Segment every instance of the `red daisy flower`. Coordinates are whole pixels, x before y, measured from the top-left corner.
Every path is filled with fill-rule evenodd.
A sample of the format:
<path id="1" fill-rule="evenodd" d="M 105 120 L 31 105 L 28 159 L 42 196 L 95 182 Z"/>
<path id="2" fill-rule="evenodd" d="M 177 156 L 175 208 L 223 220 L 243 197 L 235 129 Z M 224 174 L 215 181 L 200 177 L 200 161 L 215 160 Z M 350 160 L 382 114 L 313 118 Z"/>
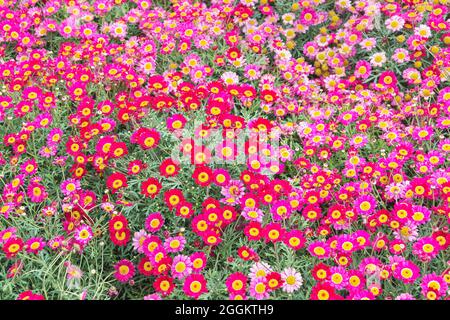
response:
<path id="1" fill-rule="evenodd" d="M 141 184 L 141 194 L 142 194 L 147 197 L 155 198 L 158 194 L 162 186 L 159 181 L 155 178 L 149 178 Z"/>
<path id="2" fill-rule="evenodd" d="M 196 299 L 201 295 L 208 292 L 207 286 L 207 282 L 203 275 L 199 274 L 190 274 L 192 275 L 187 276 L 184 282 L 183 289 L 184 293 L 188 296 Z"/>
<path id="3" fill-rule="evenodd" d="M 132 262 L 128 260 L 124 259 L 115 264 L 114 269 L 117 271 L 113 274 L 117 280 L 121 282 L 127 282 L 134 276 L 135 272 L 135 268 Z"/>

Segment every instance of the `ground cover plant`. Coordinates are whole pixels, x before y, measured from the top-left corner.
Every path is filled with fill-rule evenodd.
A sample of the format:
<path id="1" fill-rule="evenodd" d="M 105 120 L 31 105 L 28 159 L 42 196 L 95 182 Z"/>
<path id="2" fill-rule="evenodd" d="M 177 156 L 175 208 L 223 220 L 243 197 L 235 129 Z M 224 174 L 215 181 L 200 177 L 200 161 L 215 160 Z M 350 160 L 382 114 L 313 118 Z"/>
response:
<path id="1" fill-rule="evenodd" d="M 229 0 L 196 1 L 186 0 L 0 0 L 0 299 L 356 299 L 448 299 L 450 278 L 450 166 L 450 12 L 448 0 L 421 1 Z"/>

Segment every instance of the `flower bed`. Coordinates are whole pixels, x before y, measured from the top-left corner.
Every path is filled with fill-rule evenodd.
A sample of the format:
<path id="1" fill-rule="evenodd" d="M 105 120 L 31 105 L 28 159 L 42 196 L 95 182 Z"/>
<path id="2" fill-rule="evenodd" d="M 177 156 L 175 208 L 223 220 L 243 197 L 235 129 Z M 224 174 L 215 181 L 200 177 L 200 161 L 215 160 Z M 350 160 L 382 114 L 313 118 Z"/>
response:
<path id="1" fill-rule="evenodd" d="M 211 1 L 91 0 L 4 1 L 0 2 L 0 135 L 4 144 L 0 145 L 0 298 L 7 299 L 448 299 L 450 195 L 450 31 L 448 0 L 362 1 L 215 0 Z"/>

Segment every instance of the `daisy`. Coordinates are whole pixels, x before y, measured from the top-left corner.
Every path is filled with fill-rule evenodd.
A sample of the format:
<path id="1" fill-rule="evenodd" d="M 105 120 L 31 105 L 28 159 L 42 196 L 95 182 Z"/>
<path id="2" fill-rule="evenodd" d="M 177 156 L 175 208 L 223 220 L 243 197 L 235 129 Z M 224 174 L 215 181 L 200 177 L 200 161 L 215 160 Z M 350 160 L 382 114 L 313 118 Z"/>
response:
<path id="1" fill-rule="evenodd" d="M 435 296 L 445 296 L 447 292 L 448 288 L 448 285 L 444 280 L 442 276 L 439 276 L 434 273 L 433 273 L 425 275 L 422 279 L 421 283 L 422 295 L 429 299 Z M 434 292 L 432 293 L 430 295 L 430 292 Z"/>
<path id="2" fill-rule="evenodd" d="M 378 273 L 382 265 L 381 261 L 378 258 L 371 256 L 362 259 L 359 265 L 359 271 L 367 275 L 372 275 Z M 394 259 L 396 258 L 395 256 Z"/>
<path id="3" fill-rule="evenodd" d="M 66 162 L 68 158 L 67 156 L 58 156 L 60 157 L 56 157 L 52 163 L 54 164 L 62 167 L 65 166 Z"/>
<path id="4" fill-rule="evenodd" d="M 172 262 L 171 272 L 173 277 L 178 279 L 182 279 L 186 277 L 190 274 L 191 274 L 193 270 L 192 265 L 192 261 L 191 261 L 189 256 L 183 255 L 179 255 L 175 256 Z"/>
<path id="5" fill-rule="evenodd" d="M 190 260 L 192 261 L 193 272 L 199 272 L 203 270 L 206 266 L 207 261 L 207 257 L 205 253 L 200 251 L 199 252 L 195 252 L 190 256 Z"/>
<path id="6" fill-rule="evenodd" d="M 440 251 L 441 247 L 438 241 L 431 237 L 425 237 L 418 239 L 413 245 L 413 251 L 412 249 L 413 254 L 424 260 L 430 261 L 432 259 L 437 256 L 437 255 Z"/>
<path id="7" fill-rule="evenodd" d="M 100 206 L 102 210 L 106 211 L 104 212 L 112 213 L 114 211 L 115 207 L 113 203 L 107 202 L 103 202 Z"/>
<path id="8" fill-rule="evenodd" d="M 374 67 L 382 67 L 385 62 L 386 62 L 387 58 L 385 52 L 380 52 L 373 54 L 370 58 L 370 64 Z"/>
<path id="9" fill-rule="evenodd" d="M 83 274 L 82 270 L 77 266 L 72 264 L 68 261 L 65 263 L 66 269 L 66 275 L 68 282 L 68 288 L 77 287 L 77 283 L 79 286 L 79 280 L 82 278 Z"/>
<path id="10" fill-rule="evenodd" d="M 135 268 L 132 262 L 128 260 L 124 259 L 114 265 L 115 272 L 114 275 L 117 280 L 124 283 L 129 281 L 134 275 L 135 271 Z"/>
<path id="11" fill-rule="evenodd" d="M 15 262 L 9 267 L 7 274 L 7 278 L 9 279 L 13 278 L 17 275 L 20 274 L 23 268 L 24 263 L 20 260 L 19 260 Z"/>
<path id="12" fill-rule="evenodd" d="M 31 238 L 25 242 L 26 250 L 28 253 L 32 253 L 36 254 L 43 250 L 46 244 L 43 239 L 44 238 L 38 237 L 33 237 L 35 238 Z"/>
<path id="13" fill-rule="evenodd" d="M 135 250 L 139 253 L 144 253 L 143 248 L 143 244 L 148 235 L 148 234 L 145 230 L 141 230 L 139 231 L 134 233 L 133 239 L 132 242 L 134 250 Z"/>
<path id="14" fill-rule="evenodd" d="M 154 294 L 147 295 L 143 297 L 143 300 L 162 300 L 162 297 L 157 293 L 152 293 Z"/>
<path id="15" fill-rule="evenodd" d="M 426 25 L 422 24 L 414 28 L 414 34 L 419 36 L 423 38 L 430 38 L 432 34 L 431 31 L 430 27 Z"/>
<path id="16" fill-rule="evenodd" d="M 184 281 L 183 290 L 186 295 L 195 299 L 197 299 L 203 294 L 208 292 L 207 283 L 207 282 L 203 275 L 199 274 L 189 274 Z"/>
<path id="17" fill-rule="evenodd" d="M 386 20 L 385 23 L 387 29 L 393 32 L 400 31 L 403 27 L 405 23 L 405 20 L 401 17 L 397 15 L 394 16 Z"/>
<path id="18" fill-rule="evenodd" d="M 273 204 L 271 208 L 271 213 L 274 220 L 277 221 L 283 220 L 289 218 L 292 212 L 292 209 L 289 202 L 286 200 L 278 200 L 273 203 Z"/>
<path id="19" fill-rule="evenodd" d="M 367 51 L 371 51 L 376 45 L 377 43 L 376 38 L 365 38 L 367 39 L 363 39 L 359 44 L 363 50 Z"/>
<path id="20" fill-rule="evenodd" d="M 87 225 L 81 225 L 77 227 L 74 232 L 74 237 L 77 242 L 82 245 L 84 245 L 88 243 L 92 238 L 93 236 L 91 227 Z"/>
<path id="21" fill-rule="evenodd" d="M 164 224 L 164 217 L 159 212 L 156 212 L 149 214 L 145 221 L 145 228 L 146 228 L 148 232 L 152 232 L 153 233 L 158 231 Z"/>
<path id="22" fill-rule="evenodd" d="M 62 182 L 61 186 L 60 187 L 62 193 L 66 196 L 70 195 L 74 193 L 78 190 L 80 189 L 80 181 L 75 179 L 70 178 Z"/>
<path id="23" fill-rule="evenodd" d="M 197 38 L 194 40 L 195 44 L 199 49 L 206 50 L 210 48 L 212 41 L 210 37 L 206 35 L 202 35 L 201 37 Z"/>
<path id="24" fill-rule="evenodd" d="M 257 65 L 253 64 L 248 64 L 244 69 L 244 74 L 247 79 L 252 80 L 257 80 L 261 75 L 261 67 Z"/>
<path id="25" fill-rule="evenodd" d="M 371 68 L 370 63 L 364 60 L 361 60 L 356 63 L 355 70 L 354 72 L 356 77 L 363 79 L 367 79 L 370 76 L 371 72 Z"/>
<path id="26" fill-rule="evenodd" d="M 393 275 L 396 279 L 400 280 L 404 283 L 414 283 L 416 279 L 420 276 L 420 268 L 412 262 L 407 260 L 400 262 L 396 265 Z"/>
<path id="27" fill-rule="evenodd" d="M 348 274 L 347 272 L 348 278 L 348 284 L 347 288 L 350 292 L 362 290 L 365 286 L 366 282 L 366 280 L 363 273 L 358 270 L 349 270 Z"/>
<path id="28" fill-rule="evenodd" d="M 127 33 L 127 26 L 125 23 L 117 22 L 118 23 L 113 23 L 110 28 L 110 31 L 113 36 L 116 37 L 123 39 L 126 37 Z"/>
<path id="29" fill-rule="evenodd" d="M 14 209 L 16 205 L 15 203 L 11 202 L 5 202 L 7 203 L 3 203 L 0 207 L 0 214 L 3 214 L 6 219 L 8 219 L 9 215 Z M 0 244 L 1 242 L 1 237 L 0 239 Z"/>
<path id="30" fill-rule="evenodd" d="M 21 165 L 20 168 L 22 174 L 29 175 L 33 175 L 37 172 L 38 166 L 35 160 L 33 159 L 29 160 L 28 160 Z"/>
<path id="31" fill-rule="evenodd" d="M 366 195 L 358 197 L 355 201 L 354 206 L 356 208 L 357 212 L 363 215 L 369 215 L 374 212 L 375 209 L 377 205 L 376 199 L 371 195 Z"/>
<path id="32" fill-rule="evenodd" d="M 161 275 L 163 276 L 160 276 L 155 280 L 153 284 L 153 288 L 160 294 L 163 296 L 167 296 L 171 294 L 175 287 L 175 285 L 173 282 L 173 278 L 167 276 Z"/>
<path id="33" fill-rule="evenodd" d="M 57 149 L 56 145 L 49 145 L 47 146 L 43 146 L 39 151 L 39 155 L 45 158 L 49 158 L 57 154 Z"/>
<path id="34" fill-rule="evenodd" d="M 230 61 L 230 64 L 234 66 L 236 68 L 240 68 L 244 67 L 247 63 L 245 58 L 244 56 L 240 56 L 242 57 L 236 59 L 232 61 Z"/>
<path id="35" fill-rule="evenodd" d="M 247 285 L 247 278 L 243 273 L 239 272 L 235 272 L 235 273 L 229 275 L 226 280 L 225 283 L 227 287 L 227 291 L 231 294 L 232 293 L 238 293 L 245 294 Z"/>
<path id="36" fill-rule="evenodd" d="M 408 68 L 404 70 L 402 74 L 403 78 L 408 81 L 409 84 L 420 84 L 422 81 L 422 77 L 420 73 L 417 69 L 412 68 Z"/>
<path id="37" fill-rule="evenodd" d="M 221 78 L 224 82 L 226 85 L 230 85 L 239 84 L 239 78 L 237 74 L 233 72 L 229 71 L 222 74 Z"/>
<path id="38" fill-rule="evenodd" d="M 244 5 L 244 6 L 253 7 L 259 2 L 256 0 L 240 0 L 240 3 Z"/>
<path id="39" fill-rule="evenodd" d="M 255 262 L 250 269 L 249 277 L 252 279 L 254 279 L 260 277 L 264 277 L 268 275 L 269 273 L 273 271 L 273 270 L 269 264 L 265 262 L 261 261 L 257 262 Z"/>
<path id="40" fill-rule="evenodd" d="M 263 211 L 257 208 L 253 208 L 245 207 L 243 211 L 242 210 L 242 215 L 246 220 L 251 221 L 256 221 L 260 223 L 262 223 L 262 222 L 264 215 Z"/>
<path id="41" fill-rule="evenodd" d="M 397 48 L 392 56 L 392 59 L 396 62 L 401 64 L 402 63 L 409 62 L 410 60 L 409 52 L 406 49 L 402 48 Z"/>
<path id="42" fill-rule="evenodd" d="M 260 276 L 252 279 L 250 283 L 250 295 L 256 299 L 259 300 L 268 299 L 269 297 L 269 287 L 267 282 L 266 277 Z"/>
<path id="43" fill-rule="evenodd" d="M 276 59 L 278 59 L 282 61 L 289 61 L 292 57 L 292 56 L 289 50 L 283 49 L 285 50 L 276 50 Z"/>
<path id="44" fill-rule="evenodd" d="M 174 253 L 175 252 L 179 252 L 183 250 L 186 243 L 186 239 L 182 236 L 178 236 L 174 237 L 169 237 L 165 240 L 164 245 L 163 244 L 165 250 L 168 252 Z"/>
<path id="45" fill-rule="evenodd" d="M 358 149 L 364 147 L 368 142 L 367 136 L 360 134 L 357 135 L 353 136 L 351 140 L 350 141 L 350 145 Z"/>
<path id="46" fill-rule="evenodd" d="M 283 15 L 281 16 L 283 17 L 281 17 L 284 24 L 288 24 L 291 25 L 293 24 L 295 19 L 295 15 L 292 13 L 287 13 Z"/>
<path id="47" fill-rule="evenodd" d="M 48 246 L 49 246 L 51 250 L 56 250 L 61 247 L 63 240 L 64 242 L 64 237 L 62 236 L 55 236 L 55 237 L 49 240 L 48 242 Z"/>
<path id="48" fill-rule="evenodd" d="M 151 57 L 147 57 L 140 60 L 138 67 L 138 69 L 147 75 L 151 75 L 154 74 L 156 66 L 156 61 Z"/>
<path id="49" fill-rule="evenodd" d="M 338 297 L 334 289 L 329 283 L 325 282 L 319 282 L 319 283 L 315 285 L 312 289 L 310 297 L 310 300 L 334 300 Z"/>
<path id="50" fill-rule="evenodd" d="M 388 199 L 397 200 L 403 199 L 405 195 L 407 189 L 409 185 L 408 181 L 398 183 L 394 182 L 390 184 L 385 187 L 385 192 L 386 196 Z"/>
<path id="51" fill-rule="evenodd" d="M 430 220 L 431 216 L 431 211 L 426 207 L 417 205 L 413 205 L 412 208 L 413 215 L 411 217 L 415 224 L 421 225 L 424 224 Z"/>
<path id="52" fill-rule="evenodd" d="M 330 285 L 337 289 L 338 290 L 344 289 L 348 284 L 348 276 L 347 272 L 345 268 L 341 266 L 337 266 L 339 267 L 331 267 L 329 271 L 330 273 L 330 282 L 329 280 Z"/>
<path id="53" fill-rule="evenodd" d="M 303 279 L 300 273 L 298 272 L 293 268 L 285 268 L 281 273 L 281 277 L 283 281 L 282 288 L 283 292 L 291 293 L 297 290 L 301 287 L 303 283 Z"/>
<path id="54" fill-rule="evenodd" d="M 399 295 L 393 300 L 416 300 L 411 294 L 407 293 L 403 293 Z"/>
<path id="55" fill-rule="evenodd" d="M 6 259 L 10 259 L 14 257 L 20 252 L 21 252 L 24 246 L 23 240 L 21 238 L 17 237 L 12 237 L 5 241 L 5 242 L 2 248 L 2 250 L 6 255 Z"/>
<path id="56" fill-rule="evenodd" d="M 17 300 L 45 300 L 44 296 L 40 294 L 35 294 L 30 290 L 23 292 L 22 293 L 18 295 Z"/>
<path id="57" fill-rule="evenodd" d="M 222 187 L 221 190 L 221 194 L 225 197 L 220 201 L 222 202 L 231 204 L 238 203 L 239 203 L 240 198 L 244 195 L 245 189 L 244 185 L 241 180 L 230 180 L 230 181 L 226 187 Z"/>
<path id="58" fill-rule="evenodd" d="M 279 147 L 279 153 L 280 159 L 282 162 L 291 161 L 293 156 L 294 151 L 287 145 L 286 145 Z"/>
<path id="59" fill-rule="evenodd" d="M 356 291 L 352 292 L 349 296 L 346 297 L 346 299 L 353 300 L 374 300 L 375 298 L 375 297 L 370 291 L 366 290 L 361 290 L 363 291 Z"/>
<path id="60" fill-rule="evenodd" d="M 48 196 L 48 192 L 47 194 L 46 189 L 44 186 L 37 183 L 30 183 L 27 188 L 27 195 L 30 199 L 33 202 L 38 203 L 44 201 Z"/>
<path id="61" fill-rule="evenodd" d="M 315 241 L 311 243 L 310 243 L 308 247 L 308 250 L 310 254 L 320 259 L 324 259 L 329 257 L 330 253 L 330 249 L 328 244 L 322 241 Z"/>
<path id="62" fill-rule="evenodd" d="M 16 235 L 17 229 L 14 227 L 8 227 L 8 228 L 1 230 L 0 231 L 0 244 L 4 243 L 9 239 L 11 238 L 12 239 L 16 237 Z"/>

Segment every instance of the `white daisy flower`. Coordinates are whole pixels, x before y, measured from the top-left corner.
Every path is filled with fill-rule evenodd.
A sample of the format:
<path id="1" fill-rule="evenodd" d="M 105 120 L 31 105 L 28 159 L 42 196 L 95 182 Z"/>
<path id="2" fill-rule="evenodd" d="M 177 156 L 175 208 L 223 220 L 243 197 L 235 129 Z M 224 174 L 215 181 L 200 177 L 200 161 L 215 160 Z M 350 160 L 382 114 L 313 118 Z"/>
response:
<path id="1" fill-rule="evenodd" d="M 282 289 L 284 292 L 291 293 L 297 290 L 301 287 L 303 283 L 303 279 L 300 273 L 298 272 L 293 268 L 287 268 L 282 271 L 281 276 L 281 277 L 284 282 L 282 286 Z"/>
<path id="2" fill-rule="evenodd" d="M 370 60 L 370 64 L 375 67 L 381 67 L 386 61 L 387 60 L 385 52 L 379 52 L 372 55 Z"/>
<path id="3" fill-rule="evenodd" d="M 398 31 L 402 29 L 405 23 L 405 20 L 401 17 L 397 15 L 394 16 L 386 20 L 385 24 L 387 29 L 393 32 L 394 32 Z"/>
<path id="4" fill-rule="evenodd" d="M 254 263 L 250 269 L 249 277 L 252 279 L 260 277 L 264 277 L 268 275 L 268 274 L 274 270 L 272 268 L 268 263 L 261 261 Z"/>
<path id="5" fill-rule="evenodd" d="M 428 38 L 431 37 L 431 29 L 426 25 L 422 24 L 418 26 L 414 29 L 414 34 L 420 36 L 424 38 Z"/>
<path id="6" fill-rule="evenodd" d="M 238 84 L 239 83 L 239 79 L 237 74 L 229 71 L 222 74 L 221 79 L 228 85 Z"/>

